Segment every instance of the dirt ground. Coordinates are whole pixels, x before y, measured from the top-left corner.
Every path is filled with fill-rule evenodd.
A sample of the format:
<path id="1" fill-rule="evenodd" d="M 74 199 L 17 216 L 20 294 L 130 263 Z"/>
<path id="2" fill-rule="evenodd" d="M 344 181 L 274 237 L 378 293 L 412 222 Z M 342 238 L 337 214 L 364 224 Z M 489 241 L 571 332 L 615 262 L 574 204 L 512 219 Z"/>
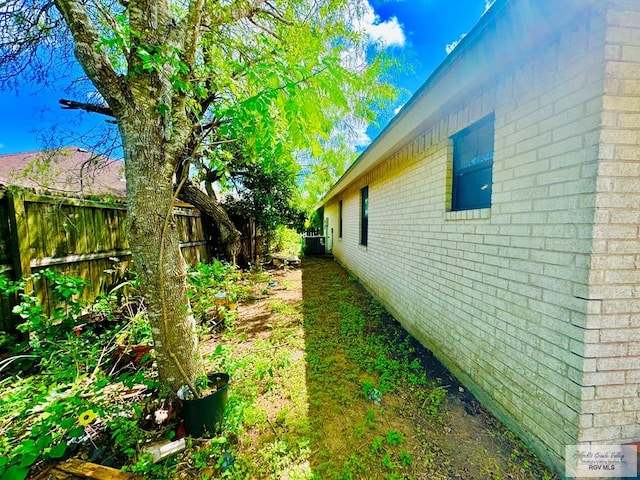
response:
<path id="1" fill-rule="evenodd" d="M 328 258 L 306 258 L 300 268 L 272 270 L 266 280 L 254 287 L 253 298 L 240 304 L 237 325 L 232 333 L 216 333 L 203 343 L 205 351 L 211 353 L 222 343 L 232 349 L 237 368 L 232 386 L 239 398 L 247 399 L 243 412 L 245 432 L 236 439 L 238 478 L 370 478 L 455 479 L 465 480 L 484 479 L 553 479 L 557 478 L 459 384 L 430 353 L 409 337 L 399 324 L 381 309 L 359 283 L 336 262 Z M 384 384 L 378 365 L 381 361 L 401 373 L 403 367 L 392 356 L 385 360 L 367 358 L 368 349 L 361 340 L 375 342 L 391 352 L 412 351 L 410 361 L 418 362 L 427 375 L 427 384 L 403 380 L 381 394 L 376 388 Z M 353 318 L 353 325 L 344 322 Z"/>

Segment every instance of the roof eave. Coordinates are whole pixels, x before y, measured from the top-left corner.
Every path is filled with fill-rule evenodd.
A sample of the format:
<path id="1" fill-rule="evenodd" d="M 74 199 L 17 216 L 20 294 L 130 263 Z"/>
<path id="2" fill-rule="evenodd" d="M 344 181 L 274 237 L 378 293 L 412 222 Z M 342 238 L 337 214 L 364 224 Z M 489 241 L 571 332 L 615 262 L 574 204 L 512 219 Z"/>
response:
<path id="1" fill-rule="evenodd" d="M 457 93 L 481 81 L 486 81 L 498 68 L 502 69 L 509 64 L 517 60 L 522 51 L 532 47 L 542 34 L 527 36 L 526 32 L 522 32 L 519 44 L 509 45 L 509 50 L 504 49 L 502 44 L 496 43 L 490 46 L 493 50 L 484 53 L 485 64 L 474 72 L 475 76 L 465 76 L 452 71 L 454 67 L 460 70 L 473 68 L 461 58 L 467 54 L 483 40 L 488 29 L 495 26 L 497 20 L 511 4 L 522 5 L 520 21 L 530 21 L 530 29 L 535 31 L 535 21 L 549 20 L 544 24 L 547 36 L 567 19 L 573 17 L 576 10 L 585 9 L 599 0 L 566 0 L 566 8 L 548 18 L 543 14 L 546 6 L 552 6 L 555 0 L 497 0 L 494 4 L 480 19 L 472 29 L 434 71 L 397 114 L 331 188 L 321 200 L 320 205 L 324 205 L 343 191 L 354 181 L 386 158 L 422 123 L 432 115 L 447 101 Z M 440 85 L 442 77 L 456 73 L 456 85 L 452 87 Z M 524 11 L 538 13 L 538 19 L 527 19 Z"/>

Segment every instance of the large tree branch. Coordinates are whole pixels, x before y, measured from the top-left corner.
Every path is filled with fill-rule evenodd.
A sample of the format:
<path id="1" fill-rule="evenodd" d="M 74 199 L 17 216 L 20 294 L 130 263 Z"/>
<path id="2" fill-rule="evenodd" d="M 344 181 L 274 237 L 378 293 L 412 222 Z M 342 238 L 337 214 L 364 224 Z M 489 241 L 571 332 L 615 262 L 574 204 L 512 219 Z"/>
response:
<path id="1" fill-rule="evenodd" d="M 179 199 L 195 206 L 201 212 L 213 220 L 214 224 L 219 228 L 222 244 L 231 252 L 239 252 L 240 240 L 241 235 L 225 211 L 214 198 L 209 196 L 201 190 L 190 181 L 186 181 L 179 193 Z"/>
<path id="2" fill-rule="evenodd" d="M 256 0 L 252 3 L 247 1 L 247 5 L 243 7 L 232 2 L 231 4 L 224 6 L 219 6 L 214 14 L 210 16 L 209 20 L 212 22 L 212 27 L 238 22 L 239 20 L 252 18 L 261 6 L 267 0 Z"/>
<path id="3" fill-rule="evenodd" d="M 189 10 L 188 20 L 186 25 L 186 29 L 184 37 L 184 60 L 187 65 L 196 65 L 196 52 L 200 37 L 200 31 L 202 23 L 204 7 L 204 0 L 193 0 L 190 5 Z"/>
<path id="4" fill-rule="evenodd" d="M 266 5 L 271 9 L 260 8 L 258 11 L 265 14 L 282 23 L 289 26 L 293 25 L 292 23 L 284 18 L 270 2 L 266 1 Z"/>
<path id="5" fill-rule="evenodd" d="M 88 103 L 84 103 L 66 99 L 60 99 L 59 102 L 62 106 L 63 109 L 75 110 L 78 109 L 86 111 L 92 113 L 97 113 L 111 117 L 115 117 L 115 116 L 111 108 L 107 105 L 96 104 Z"/>
<path id="6" fill-rule="evenodd" d="M 108 56 L 102 49 L 98 48 L 100 41 L 99 33 L 86 9 L 85 3 L 81 0 L 55 0 L 56 7 L 64 18 L 75 41 L 75 55 L 87 75 L 116 114 L 126 106 L 128 94 L 124 83 L 115 71 Z"/>
<path id="7" fill-rule="evenodd" d="M 258 23 L 253 17 L 249 17 L 248 20 L 249 22 L 266 33 L 278 40 L 281 40 L 280 36 L 276 33 L 267 27 Z"/>

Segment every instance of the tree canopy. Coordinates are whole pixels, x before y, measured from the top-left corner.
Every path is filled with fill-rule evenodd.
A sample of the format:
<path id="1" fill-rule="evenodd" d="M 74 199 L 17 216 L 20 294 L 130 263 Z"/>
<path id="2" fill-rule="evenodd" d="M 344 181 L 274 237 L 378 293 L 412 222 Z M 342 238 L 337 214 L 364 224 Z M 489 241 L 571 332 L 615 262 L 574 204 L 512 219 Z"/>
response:
<path id="1" fill-rule="evenodd" d="M 0 78 L 5 82 L 18 76 L 44 79 L 52 67 L 59 69 L 74 44 L 76 56 L 98 93 L 89 101 L 66 102 L 69 106 L 118 118 L 139 92 L 154 97 L 154 110 L 162 120 L 166 142 L 175 143 L 179 136 L 186 147 L 179 156 L 222 173 L 234 157 L 242 157 L 248 163 L 256 160 L 292 158 L 292 153 L 307 149 L 315 159 L 322 157 L 335 124 L 347 118 L 372 120 L 376 103 L 394 95 L 390 85 L 378 82 L 379 75 L 387 67 L 386 59 L 377 52 L 374 56 L 364 33 L 357 31 L 358 19 L 365 7 L 357 0 L 331 0 L 327 1 L 293 0 L 284 1 L 242 0 L 223 2 L 199 0 L 186 1 L 44 0 L 6 0 L 0 14 L 0 25 L 5 33 L 0 44 Z"/>
<path id="2" fill-rule="evenodd" d="M 0 77 L 5 83 L 17 78 L 42 80 L 47 70 L 66 58 L 71 48 L 94 89 L 89 98 L 66 101 L 66 106 L 106 115 L 115 121 L 122 143 L 126 168 L 130 244 L 134 263 L 149 303 L 161 377 L 175 387 L 202 373 L 185 291 L 184 264 L 172 222 L 171 205 L 180 191 L 195 187 L 191 177 L 199 168 L 215 179 L 226 174 L 231 165 L 252 166 L 293 162 L 301 150 L 319 159 L 335 125 L 346 118 L 372 120 L 376 102 L 389 98 L 394 90 L 377 79 L 387 65 L 385 59 L 370 49 L 364 32 L 358 31 L 358 21 L 365 4 L 354 0 L 5 0 L 0 8 Z M 224 235 L 231 245 L 238 238 L 231 226 Z"/>

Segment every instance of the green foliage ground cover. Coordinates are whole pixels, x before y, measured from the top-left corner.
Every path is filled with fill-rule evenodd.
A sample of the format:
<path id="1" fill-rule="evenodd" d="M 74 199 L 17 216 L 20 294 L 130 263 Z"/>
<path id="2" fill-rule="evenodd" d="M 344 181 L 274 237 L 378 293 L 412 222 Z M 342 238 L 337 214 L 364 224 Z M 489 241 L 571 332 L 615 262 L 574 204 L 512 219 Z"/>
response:
<path id="1" fill-rule="evenodd" d="M 13 311 L 21 320 L 18 329 L 23 336 L 1 334 L 3 359 L 0 363 L 0 479 L 23 479 L 47 463 L 79 454 L 90 460 L 99 460 L 118 467 L 128 465 L 131 470 L 144 473 L 160 470 L 160 479 L 168 473 L 164 466 L 153 466 L 141 453 L 141 448 L 147 441 L 174 437 L 175 431 L 169 423 L 149 430 L 142 427 L 153 403 L 167 396 L 160 388 L 150 354 L 145 354 L 140 358 L 128 356 L 127 349 L 131 344 L 151 343 L 151 334 L 143 299 L 136 294 L 136 281 L 128 281 L 91 305 L 84 305 L 78 300 L 85 285 L 81 279 L 46 270 L 16 283 L 0 276 L 0 291 L 5 295 L 17 295 L 20 301 Z M 239 276 L 236 268 L 219 262 L 208 265 L 201 265 L 190 272 L 190 292 L 194 300 L 194 312 L 202 317 L 207 309 L 215 308 L 214 295 L 222 290 L 235 299 L 242 296 L 242 287 L 237 283 Z M 25 293 L 25 288 L 43 276 L 49 285 L 55 307 L 50 314 L 35 294 Z M 205 333 L 209 325 L 201 323 L 201 331 Z M 223 316 L 234 317 L 231 311 L 223 311 Z"/>
<path id="2" fill-rule="evenodd" d="M 305 258 L 301 272 L 275 272 L 256 284 L 254 300 L 230 328 L 210 338 L 216 367 L 232 373 L 233 395 L 226 428 L 218 442 L 203 448 L 212 460 L 218 458 L 217 469 L 208 470 L 212 475 L 240 479 L 352 479 L 365 478 L 388 479 L 504 479 L 535 480 L 555 478 L 517 439 L 487 414 L 469 417 L 457 397 L 458 387 L 435 376 L 430 364 L 431 358 L 390 316 L 381 304 L 371 297 L 357 281 L 331 260 Z M 224 459 L 233 460 L 224 467 L 219 463 Z M 182 471 L 183 479 L 196 473 Z"/>
<path id="3" fill-rule="evenodd" d="M 112 363 L 117 340 L 132 329 L 145 338 L 143 301 L 135 294 L 135 282 L 123 286 L 91 307 L 74 303 L 82 283 L 52 274 L 50 280 L 56 286 L 60 310 L 47 318 L 27 294 L 18 308 L 32 334 L 30 341 L 13 347 L 22 357 L 3 365 L 0 399 L 0 479 L 21 479 L 69 456 L 110 464 L 152 479 L 234 478 L 279 479 L 486 479 L 534 480 L 555 478 L 515 437 L 486 415 L 466 416 L 449 378 L 444 382 L 432 371 L 425 352 L 353 278 L 331 260 L 305 259 L 302 270 L 253 271 L 241 273 L 237 268 L 218 262 L 189 271 L 190 295 L 209 371 L 229 372 L 232 379 L 222 432 L 210 438 L 187 440 L 187 449 L 155 465 L 142 449 L 149 441 L 176 438 L 176 420 L 157 426 L 149 425 L 148 416 L 168 398 L 157 384 L 152 361 L 139 368 L 121 368 Z M 220 292 L 241 304 L 239 313 L 215 301 Z M 1 286 L 8 292 L 23 287 L 6 281 Z"/>

